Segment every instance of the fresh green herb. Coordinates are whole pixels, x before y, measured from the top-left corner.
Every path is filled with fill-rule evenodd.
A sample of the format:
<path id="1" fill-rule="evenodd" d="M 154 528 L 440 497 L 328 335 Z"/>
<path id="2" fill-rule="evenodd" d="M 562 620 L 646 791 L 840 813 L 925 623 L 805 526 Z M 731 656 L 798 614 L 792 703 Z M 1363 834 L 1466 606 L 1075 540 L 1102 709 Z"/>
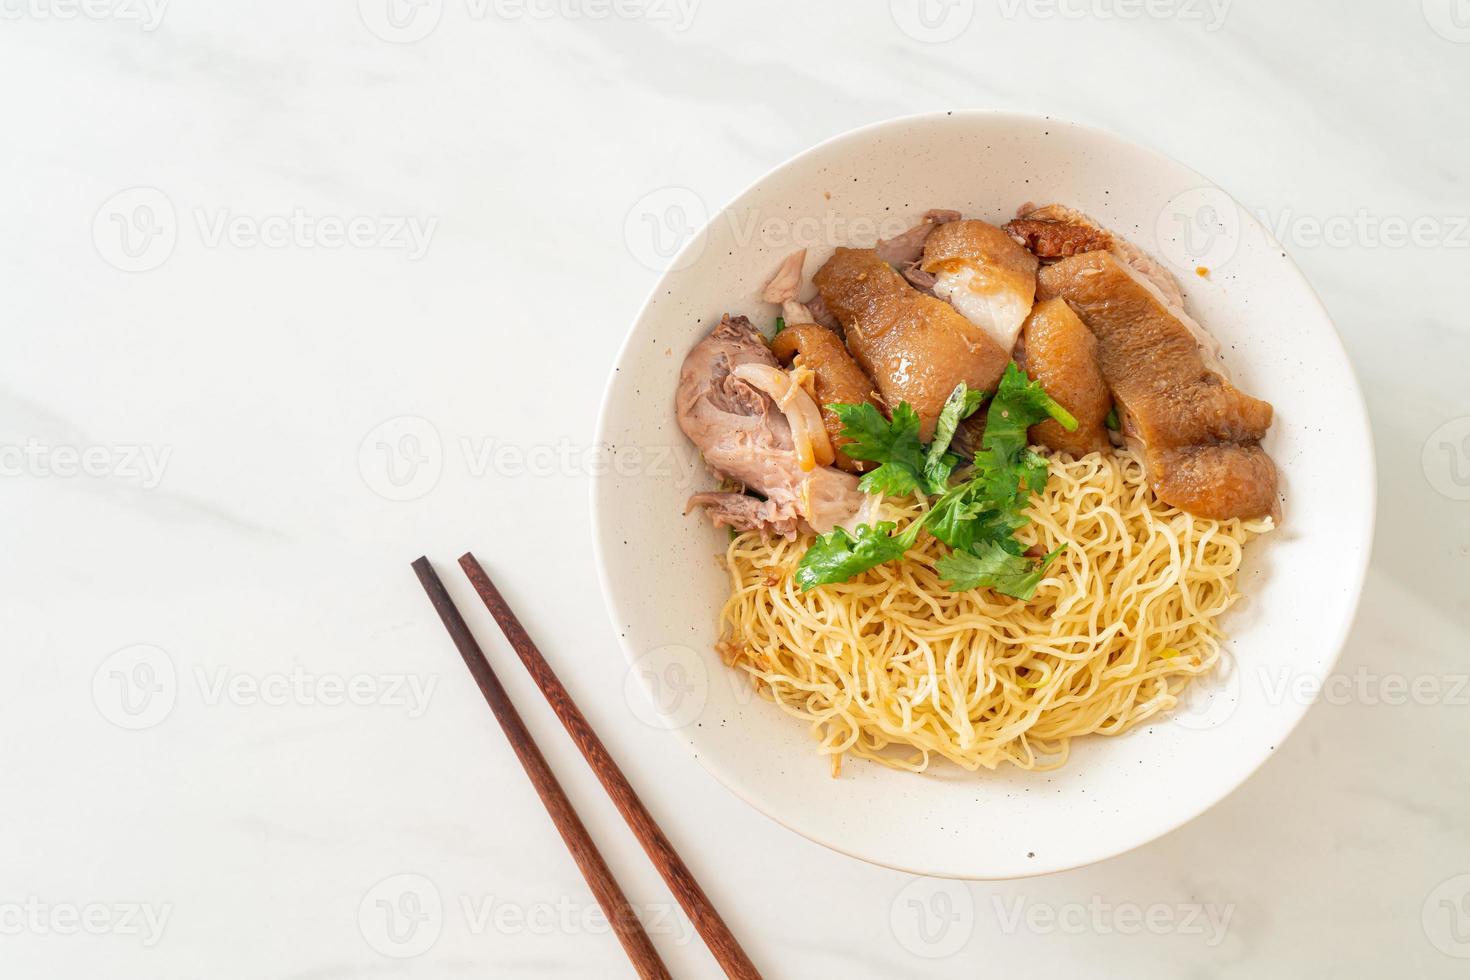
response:
<path id="1" fill-rule="evenodd" d="M 952 591 L 964 591 L 985 587 L 991 588 L 1006 595 L 1025 600 L 1031 598 L 1049 566 L 1065 546 L 1060 547 L 1038 561 L 1013 554 L 996 541 L 987 541 L 971 551 L 954 551 L 937 562 L 936 569 Z"/>
<path id="2" fill-rule="evenodd" d="M 870 402 L 858 405 L 834 404 L 828 406 L 844 424 L 843 436 L 851 441 L 842 450 L 852 458 L 879 463 L 877 468 L 865 474 L 860 484 L 862 492 L 901 496 L 920 491 L 939 495 L 946 491 L 959 457 L 948 450 L 960 422 L 978 409 L 985 396 L 984 392 L 970 390 L 962 382 L 950 395 L 938 418 L 934 438 L 926 449 L 920 438 L 920 419 L 909 403 L 899 403 L 888 420 Z"/>
<path id="3" fill-rule="evenodd" d="M 901 558 L 916 542 L 924 521 L 914 520 L 900 536 L 892 534 L 897 525 L 893 522 L 881 522 L 875 526 L 858 525 L 854 537 L 841 527 L 818 537 L 799 563 L 794 577 L 803 592 L 820 585 L 844 582 L 878 565 Z"/>
<path id="4" fill-rule="evenodd" d="M 986 541 L 997 540 L 1009 546 L 1014 545 L 1013 533 L 1029 521 L 1010 506 L 1010 497 L 998 504 L 989 481 L 983 475 L 958 485 L 937 500 L 926 519 L 926 527 L 936 538 L 955 549 L 966 550 Z M 1014 544 L 1015 550 L 1020 551 L 1019 544 Z"/>
<path id="5" fill-rule="evenodd" d="M 778 316 L 775 321 L 775 326 L 773 336 L 778 335 L 787 327 L 783 316 Z"/>
<path id="6" fill-rule="evenodd" d="M 1077 420 L 1012 363 L 1003 375 L 989 409 L 981 449 L 966 480 L 954 486 L 949 485 L 960 459 L 948 450 L 960 422 L 978 409 L 985 395 L 957 385 L 941 412 L 932 442 L 926 449 L 919 439 L 919 418 L 911 406 L 902 402 L 886 420 L 872 404 L 829 406 L 844 422 L 845 452 L 854 458 L 881 463 L 858 484 L 864 492 L 901 496 L 914 492 L 938 495 L 926 518 L 911 523 L 900 536 L 892 522 L 859 526 L 853 535 L 840 528 L 818 538 L 800 562 L 796 576 L 803 590 L 848 579 L 880 564 L 900 558 L 915 544 L 922 528 L 953 549 L 936 567 L 955 591 L 987 587 L 1018 598 L 1029 599 L 1061 548 L 1040 560 L 1029 558 L 1014 533 L 1030 522 L 1024 513 L 1031 495 L 1045 489 L 1049 462 L 1027 447 L 1027 429 L 1049 417 L 1071 432 L 1077 428 Z"/>
<path id="7" fill-rule="evenodd" d="M 1078 426 L 1076 420 L 1013 364 L 1008 366 L 990 406 L 980 452 L 974 458 L 974 477 L 940 497 L 929 517 L 932 533 L 956 550 L 943 560 L 939 570 L 956 590 L 986 586 L 1019 598 L 1030 598 L 1050 559 L 1037 563 L 1025 557 L 1013 534 L 1030 522 L 1024 513 L 1031 495 L 1045 489 L 1049 463 L 1027 447 L 1027 429 L 1050 416 L 1070 432 Z"/>
<path id="8" fill-rule="evenodd" d="M 1114 403 L 1110 408 L 1105 420 L 1105 424 L 1108 429 L 1114 431 L 1119 431 L 1121 428 L 1121 422 L 1118 414 L 1116 405 Z"/>
<path id="9" fill-rule="evenodd" d="M 999 384 L 988 415 L 982 446 L 1012 458 L 1028 445 L 1026 435 L 1029 427 L 1050 417 L 1068 431 L 1075 431 L 1079 423 L 1067 410 L 1048 396 L 1039 383 L 1031 380 L 1012 362 L 1007 367 Z"/>
<path id="10" fill-rule="evenodd" d="M 859 405 L 836 404 L 828 405 L 844 423 L 843 437 L 853 440 L 842 447 L 850 458 L 881 463 L 878 467 L 864 475 L 858 487 L 865 493 L 880 493 L 891 496 L 903 496 L 918 491 L 924 486 L 925 452 L 919 437 L 920 419 L 909 403 L 901 403 L 894 409 L 891 420 L 885 419 L 875 406 L 866 402 Z"/>
<path id="11" fill-rule="evenodd" d="M 933 438 L 924 461 L 924 477 L 925 487 L 931 494 L 944 494 L 948 489 L 951 476 L 960 458 L 949 449 L 961 421 L 974 414 L 979 408 L 986 396 L 984 391 L 969 389 L 962 381 L 950 395 L 942 409 L 938 418 Z"/>

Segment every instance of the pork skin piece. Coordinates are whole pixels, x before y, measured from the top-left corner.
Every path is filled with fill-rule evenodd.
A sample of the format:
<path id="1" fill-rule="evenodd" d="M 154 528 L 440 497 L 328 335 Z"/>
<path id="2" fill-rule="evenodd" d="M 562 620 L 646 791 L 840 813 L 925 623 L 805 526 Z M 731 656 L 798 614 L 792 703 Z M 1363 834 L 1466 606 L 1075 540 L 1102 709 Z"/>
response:
<path id="1" fill-rule="evenodd" d="M 1158 294 L 1109 252 L 1095 251 L 1068 257 L 1042 269 L 1039 278 L 1039 297 L 1065 299 L 1096 339 L 1098 365 L 1118 407 L 1125 439 L 1141 450 L 1152 489 L 1160 500 L 1203 518 L 1222 519 L 1279 516 L 1278 478 L 1274 464 L 1259 444 L 1272 422 L 1272 405 L 1239 391 L 1206 363 L 1191 331 L 1169 310 Z"/>
<path id="2" fill-rule="evenodd" d="M 999 227 L 977 219 L 945 223 L 928 236 L 920 269 L 934 277 L 932 288 L 935 295 L 950 302 L 960 313 L 985 332 L 1007 353 L 1011 351 L 1034 300 L 1038 259 Z"/>
<path id="3" fill-rule="evenodd" d="M 959 383 L 992 392 L 1010 359 L 1008 352 L 946 302 L 917 291 L 872 249 L 840 248 L 812 277 L 827 308 L 844 325 L 848 350 L 876 385 L 884 403 L 890 410 L 907 401 L 920 416 L 922 437 L 928 441 L 946 400 Z"/>
<path id="4" fill-rule="evenodd" d="M 1185 311 L 1181 292 L 1174 276 L 1149 254 L 1128 240 L 1105 229 L 1083 212 L 1060 204 L 1051 204 L 1038 208 L 1028 202 L 1017 211 L 1018 217 L 1005 225 L 1005 229 L 1014 239 L 1028 248 L 1045 264 L 1066 257 L 1090 251 L 1108 251 L 1150 289 L 1154 290 L 1165 307 L 1191 331 L 1208 365 L 1223 377 L 1230 378 L 1219 344 L 1211 334 Z"/>
<path id="5" fill-rule="evenodd" d="M 1077 430 L 1069 432 L 1054 420 L 1048 419 L 1030 428 L 1028 435 L 1032 442 L 1079 457 L 1091 452 L 1107 450 L 1110 446 L 1105 420 L 1113 402 L 1098 363 L 1098 341 L 1062 298 L 1052 298 L 1036 304 L 1026 322 L 1016 352 L 1017 365 L 1078 420 Z"/>

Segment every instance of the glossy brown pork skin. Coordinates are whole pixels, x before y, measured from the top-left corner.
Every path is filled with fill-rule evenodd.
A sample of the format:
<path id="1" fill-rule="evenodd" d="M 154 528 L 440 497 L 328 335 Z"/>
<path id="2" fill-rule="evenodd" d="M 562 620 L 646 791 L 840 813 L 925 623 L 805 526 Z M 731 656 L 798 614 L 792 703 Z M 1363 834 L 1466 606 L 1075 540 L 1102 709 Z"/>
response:
<path id="1" fill-rule="evenodd" d="M 929 439 L 945 401 L 961 381 L 973 389 L 993 390 L 1010 359 L 1008 352 L 946 302 L 917 291 L 871 249 L 840 248 L 812 277 L 828 310 L 836 316 L 846 331 L 847 348 L 875 383 L 889 409 L 907 401 L 920 417 L 922 438 Z"/>
<path id="2" fill-rule="evenodd" d="M 1024 324 L 1020 342 L 1015 352 L 1018 365 L 1052 397 L 1077 419 L 1078 427 L 1071 433 L 1051 419 L 1029 428 L 1029 437 L 1035 443 L 1079 457 L 1091 452 L 1107 450 L 1110 446 L 1106 428 L 1106 419 L 1112 400 L 1097 360 L 1098 344 L 1096 339 L 1063 299 L 1054 298 L 1036 304 Z"/>
<path id="3" fill-rule="evenodd" d="M 807 368 L 812 371 L 814 389 L 825 427 L 836 451 L 835 465 L 852 473 L 863 472 L 864 464 L 847 456 L 841 449 L 852 440 L 842 438 L 844 423 L 828 406 L 835 403 L 845 404 L 880 403 L 872 381 L 853 359 L 841 339 L 832 330 L 814 323 L 788 325 L 772 341 L 772 352 L 783 365 Z"/>
<path id="4" fill-rule="evenodd" d="M 1206 366 L 1193 335 L 1152 292 L 1109 253 L 1096 251 L 1070 256 L 1040 271 L 1039 297 L 1065 299 L 1098 341 L 1098 366 L 1119 407 L 1125 438 L 1142 447 L 1150 483 L 1158 499 L 1201 517 L 1223 519 L 1279 515 L 1276 469 L 1259 442 L 1272 422 L 1272 405 L 1243 393 Z"/>

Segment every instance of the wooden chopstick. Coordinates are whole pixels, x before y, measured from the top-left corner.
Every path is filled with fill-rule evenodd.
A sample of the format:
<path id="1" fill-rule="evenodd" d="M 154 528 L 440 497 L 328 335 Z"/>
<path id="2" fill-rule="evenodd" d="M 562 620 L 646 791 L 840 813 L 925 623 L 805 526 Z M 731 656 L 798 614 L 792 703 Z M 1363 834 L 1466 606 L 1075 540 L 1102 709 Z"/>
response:
<path id="1" fill-rule="evenodd" d="M 413 569 L 490 706 L 513 749 L 639 976 L 648 980 L 670 980 L 670 974 L 610 870 L 572 806 L 429 561 L 422 556 L 411 564 Z"/>
<path id="2" fill-rule="evenodd" d="M 470 552 L 459 558 L 463 569 L 539 688 L 685 912 L 728 977 L 734 980 L 759 980 L 761 976 L 615 762 L 484 569 Z"/>

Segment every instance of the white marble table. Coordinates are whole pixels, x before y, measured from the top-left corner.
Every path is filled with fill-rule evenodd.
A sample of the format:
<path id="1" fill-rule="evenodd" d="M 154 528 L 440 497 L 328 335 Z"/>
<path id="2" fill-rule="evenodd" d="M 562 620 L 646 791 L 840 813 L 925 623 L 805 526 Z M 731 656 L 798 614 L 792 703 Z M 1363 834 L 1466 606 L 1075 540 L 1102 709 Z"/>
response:
<path id="1" fill-rule="evenodd" d="M 1450 977 L 1470 974 L 1470 604 L 1470 333 L 1462 308 L 1470 261 L 1470 11 L 1463 0 L 1343 5 L 1321 0 L 967 0 L 786 5 L 682 0 L 461 0 L 220 3 L 190 0 L 5 0 L 0 5 L 4 356 L 0 361 L 3 677 L 0 687 L 0 974 L 7 978 L 630 977 L 631 972 L 407 569 L 424 550 L 446 566 L 467 546 L 495 559 L 510 593 L 587 713 L 770 977 Z M 789 154 L 854 125 L 919 110 L 960 106 L 1046 112 L 1114 129 L 1199 167 L 1267 218 L 1333 312 L 1371 403 L 1382 503 L 1369 586 L 1335 685 L 1265 768 L 1211 813 L 1146 848 L 1095 867 L 1027 882 L 947 885 L 868 866 L 810 844 L 745 807 L 707 776 L 676 739 L 641 723 L 624 697 L 624 666 L 596 589 L 587 510 L 594 418 L 608 365 L 670 239 L 654 240 L 640 216 L 673 194 L 711 208 Z M 716 976 L 716 969 L 502 643 L 489 652 L 678 977 Z"/>

